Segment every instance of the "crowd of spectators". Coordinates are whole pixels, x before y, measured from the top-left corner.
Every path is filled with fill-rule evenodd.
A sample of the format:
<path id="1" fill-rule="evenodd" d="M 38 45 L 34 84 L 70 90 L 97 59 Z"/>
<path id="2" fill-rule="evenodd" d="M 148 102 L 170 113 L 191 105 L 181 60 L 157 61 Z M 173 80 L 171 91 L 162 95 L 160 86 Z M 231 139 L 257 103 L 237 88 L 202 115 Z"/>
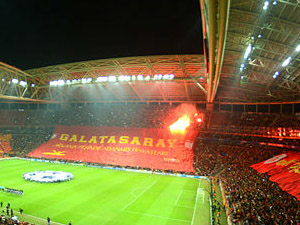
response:
<path id="1" fill-rule="evenodd" d="M 297 199 L 280 189 L 276 183 L 270 182 L 267 175 L 258 173 L 249 166 L 265 160 L 288 150 L 284 145 L 295 146 L 291 150 L 297 150 L 299 139 L 283 139 L 274 137 L 256 136 L 255 130 L 260 130 L 264 128 L 291 127 L 299 127 L 299 116 L 283 115 L 253 114 L 249 113 L 232 115 L 225 117 L 218 116 L 218 121 L 211 121 L 214 126 L 223 119 L 222 128 L 232 127 L 241 133 L 231 134 L 210 129 L 200 132 L 194 148 L 194 165 L 197 175 L 213 176 L 222 181 L 228 200 L 231 215 L 234 224 L 300 224 L 300 204 Z M 0 120 L 0 124 L 2 133 L 12 133 L 12 148 L 18 155 L 23 156 L 50 138 L 55 125 L 68 125 L 105 126 L 159 128 L 166 126 L 165 121 L 174 121 L 174 116 L 172 112 L 176 106 L 164 105 L 131 104 L 116 105 L 111 104 L 91 107 L 80 105 L 74 108 L 70 107 L 65 109 L 38 109 L 19 113 L 23 115 L 19 118 L 17 113 L 6 116 L 10 118 Z M 277 147 L 265 145 L 261 143 L 278 143 L 283 145 Z M 229 120 L 230 124 L 225 124 L 225 120 Z M 10 131 L 6 126 L 13 127 Z"/>
<path id="2" fill-rule="evenodd" d="M 1 214 L 0 225 L 34 225 L 34 224 L 26 222 L 27 221 L 20 221 L 16 219 L 14 219 L 8 216 L 2 215 Z"/>
<path id="3" fill-rule="evenodd" d="M 294 197 L 279 188 L 278 184 L 269 181 L 268 175 L 259 173 L 250 167 L 253 164 L 263 161 L 286 151 L 288 149 L 266 146 L 255 145 L 246 142 L 218 141 L 217 139 L 213 140 L 205 140 L 205 137 L 200 135 L 195 147 L 195 157 L 194 164 L 197 173 L 209 176 L 214 176 L 221 180 L 224 187 L 230 209 L 230 215 L 234 224 L 300 224 L 300 202 Z"/>
<path id="4" fill-rule="evenodd" d="M 156 127 L 154 128 L 162 127 L 164 121 L 173 119 L 171 112 L 176 106 L 152 104 L 111 104 L 109 105 L 88 105 L 90 106 L 79 105 L 75 107 L 67 107 L 63 109 L 39 109 L 27 111 L 14 111 L 14 113 L 7 113 L 7 111 L 3 111 L 3 116 L 6 112 L 6 119 L 2 118 L 0 121 L 0 126 L 7 126 L 11 125 L 16 126 L 28 126 L 39 127 L 43 126 L 52 127 L 56 125 L 75 125 L 98 126 L 140 127 Z"/>

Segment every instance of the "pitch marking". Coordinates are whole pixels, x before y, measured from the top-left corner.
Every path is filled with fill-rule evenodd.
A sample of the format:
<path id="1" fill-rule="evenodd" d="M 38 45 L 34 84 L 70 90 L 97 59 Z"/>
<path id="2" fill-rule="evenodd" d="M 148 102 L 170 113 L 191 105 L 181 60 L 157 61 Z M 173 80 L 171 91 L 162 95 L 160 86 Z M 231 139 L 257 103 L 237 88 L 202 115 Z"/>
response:
<path id="1" fill-rule="evenodd" d="M 191 225 L 195 224 L 194 223 L 195 216 L 196 212 L 195 214 L 196 211 L 196 208 L 198 200 L 198 196 L 200 184 L 200 180 L 199 179 L 198 185 L 196 197 L 194 208 L 193 215 L 191 223 Z"/>
<path id="2" fill-rule="evenodd" d="M 127 208 L 132 204 L 140 197 L 147 191 L 157 183 L 159 179 L 158 179 L 155 181 L 142 192 L 136 196 L 135 196 L 133 200 L 128 203 L 125 207 L 123 207 L 121 211 L 123 211 Z"/>
<path id="3" fill-rule="evenodd" d="M 25 215 L 23 216 L 25 216 L 34 218 L 45 221 L 46 222 L 45 225 L 47 222 L 47 220 L 42 218 L 30 215 L 22 213 L 22 215 L 17 211 L 14 211 L 14 214 L 18 214 L 20 216 Z M 53 224 L 66 225 L 61 223 L 60 223 L 52 221 L 51 220 L 51 224 Z"/>
<path id="4" fill-rule="evenodd" d="M 182 190 L 180 190 L 180 192 L 176 200 L 175 205 L 177 205 L 180 198 L 182 194 Z"/>

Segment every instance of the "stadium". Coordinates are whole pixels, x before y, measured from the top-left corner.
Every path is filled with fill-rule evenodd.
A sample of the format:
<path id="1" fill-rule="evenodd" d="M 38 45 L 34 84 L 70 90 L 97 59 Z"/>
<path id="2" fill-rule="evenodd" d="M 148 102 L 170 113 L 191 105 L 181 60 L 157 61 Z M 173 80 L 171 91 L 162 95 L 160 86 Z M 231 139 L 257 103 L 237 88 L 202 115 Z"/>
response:
<path id="1" fill-rule="evenodd" d="M 291 0 L 270 1 L 212 0 L 200 0 L 203 35 L 203 54 L 182 54 L 121 57 L 82 61 L 22 70 L 5 62 L 0 62 L 0 180 L 1 224 L 68 224 L 145 225 L 272 224 L 300 224 L 300 165 L 300 127 L 300 91 L 299 87 L 300 67 L 300 2 Z"/>

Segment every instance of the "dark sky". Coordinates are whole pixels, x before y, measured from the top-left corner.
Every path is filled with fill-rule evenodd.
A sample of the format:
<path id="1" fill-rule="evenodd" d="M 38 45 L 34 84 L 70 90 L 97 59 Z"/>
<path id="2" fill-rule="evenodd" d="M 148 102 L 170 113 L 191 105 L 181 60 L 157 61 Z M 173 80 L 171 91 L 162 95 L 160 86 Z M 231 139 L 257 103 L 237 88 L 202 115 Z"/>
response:
<path id="1" fill-rule="evenodd" d="M 84 0 L 80 1 L 52 0 L 0 0 L 0 18 L 1 24 L 0 47 L 0 61 L 13 65 L 23 70 L 33 68 L 64 63 L 115 57 L 172 54 L 202 54 L 202 32 L 199 0 L 104 0 L 92 1 Z"/>

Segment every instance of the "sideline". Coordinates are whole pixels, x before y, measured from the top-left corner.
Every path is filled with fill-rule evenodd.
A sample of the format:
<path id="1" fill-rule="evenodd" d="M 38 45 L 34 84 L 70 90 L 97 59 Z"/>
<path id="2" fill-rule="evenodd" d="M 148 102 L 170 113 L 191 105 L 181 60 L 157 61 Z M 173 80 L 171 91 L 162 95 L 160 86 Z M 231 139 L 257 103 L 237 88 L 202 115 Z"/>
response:
<path id="1" fill-rule="evenodd" d="M 193 215 L 191 223 L 191 225 L 195 224 L 194 223 L 194 222 L 196 211 L 197 204 L 198 200 L 198 196 L 200 188 L 199 189 L 200 185 L 200 179 L 199 179 L 197 191 L 195 203 L 194 208 Z"/>
<path id="2" fill-rule="evenodd" d="M 24 220 L 24 221 L 32 223 L 42 222 L 44 223 L 39 223 L 35 225 L 44 225 L 48 224 L 46 219 L 42 218 L 27 214 L 22 213 L 22 216 L 19 211 L 14 211 L 14 215 L 17 215 L 19 221 L 20 220 Z M 57 222 L 51 220 L 50 224 L 57 225 L 67 225 L 65 224 L 64 224 Z M 31 220 L 29 219 L 25 219 L 29 217 L 30 219 L 30 217 L 35 219 L 36 220 L 32 222 L 28 220 Z"/>

